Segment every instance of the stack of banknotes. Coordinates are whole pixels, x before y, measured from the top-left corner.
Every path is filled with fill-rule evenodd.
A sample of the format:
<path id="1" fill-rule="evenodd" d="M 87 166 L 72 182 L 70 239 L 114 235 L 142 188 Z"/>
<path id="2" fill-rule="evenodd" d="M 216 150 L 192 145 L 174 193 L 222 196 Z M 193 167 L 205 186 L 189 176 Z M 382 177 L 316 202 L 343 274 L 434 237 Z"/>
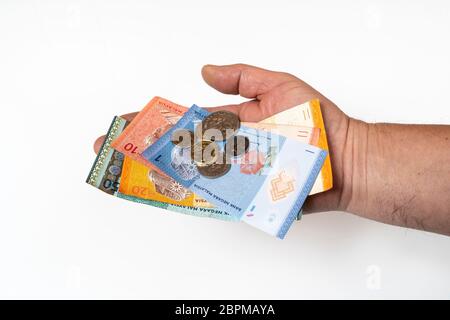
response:
<path id="1" fill-rule="evenodd" d="M 86 182 L 111 195 L 137 202 L 181 213 L 232 221 L 241 221 L 282 239 L 295 219 L 300 219 L 302 206 L 308 195 L 332 189 L 332 175 L 326 134 L 319 101 L 313 100 L 281 112 L 258 123 L 243 122 L 235 115 L 226 111 L 210 112 L 195 105 L 187 108 L 160 97 L 154 97 L 130 123 L 117 115 L 113 120 Z"/>

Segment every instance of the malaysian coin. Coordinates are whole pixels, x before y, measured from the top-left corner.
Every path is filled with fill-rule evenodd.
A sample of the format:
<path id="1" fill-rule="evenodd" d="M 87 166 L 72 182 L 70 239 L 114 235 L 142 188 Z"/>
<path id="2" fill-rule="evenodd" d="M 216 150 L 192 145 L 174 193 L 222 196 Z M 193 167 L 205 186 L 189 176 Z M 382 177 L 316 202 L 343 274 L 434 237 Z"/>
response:
<path id="1" fill-rule="evenodd" d="M 236 114 L 226 111 L 218 111 L 210 114 L 204 118 L 201 124 L 202 126 L 202 134 L 204 139 L 215 141 L 223 141 L 230 137 L 230 135 L 235 134 L 240 127 L 240 122 L 239 118 Z"/>
<path id="2" fill-rule="evenodd" d="M 240 135 L 236 135 L 238 136 L 234 136 L 226 141 L 225 147 L 225 152 L 227 157 L 236 157 L 241 155 L 248 151 L 250 143 L 248 137 Z"/>
<path id="3" fill-rule="evenodd" d="M 183 148 L 190 147 L 194 144 L 194 133 L 191 131 L 184 129 L 178 129 L 173 132 L 171 136 L 171 142 L 176 145 Z"/>
<path id="4" fill-rule="evenodd" d="M 231 164 L 230 164 L 225 161 L 219 161 L 221 162 L 217 162 L 204 166 L 198 166 L 197 169 L 200 175 L 201 175 L 206 178 L 215 179 L 221 177 L 227 173 L 231 168 Z M 221 155 L 222 157 L 223 159 L 223 155 Z"/>
<path id="5" fill-rule="evenodd" d="M 211 164 L 217 161 L 219 154 L 219 146 L 215 143 L 211 141 L 204 140 L 199 142 L 195 143 L 191 149 L 191 158 L 198 167 L 206 166 Z"/>

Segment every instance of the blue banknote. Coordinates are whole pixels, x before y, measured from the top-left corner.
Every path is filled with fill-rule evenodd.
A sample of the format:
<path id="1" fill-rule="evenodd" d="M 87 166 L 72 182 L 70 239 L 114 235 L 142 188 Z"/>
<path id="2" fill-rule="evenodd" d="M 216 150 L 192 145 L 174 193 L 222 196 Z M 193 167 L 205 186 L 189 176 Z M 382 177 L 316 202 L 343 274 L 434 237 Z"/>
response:
<path id="1" fill-rule="evenodd" d="M 326 156 L 326 151 L 310 145 L 269 132 L 241 126 L 235 135 L 247 137 L 249 143 L 245 153 L 234 159 L 229 159 L 230 167 L 223 175 L 213 178 L 200 174 L 197 165 L 192 159 L 192 154 L 187 146 L 179 146 L 171 141 L 176 130 L 183 129 L 192 132 L 196 132 L 197 126 L 210 113 L 194 104 L 176 124 L 157 141 L 146 149 L 142 154 L 144 157 L 181 184 L 223 210 L 249 224 L 279 238 L 283 238 L 299 212 L 317 177 Z M 216 141 L 223 152 L 224 143 Z"/>

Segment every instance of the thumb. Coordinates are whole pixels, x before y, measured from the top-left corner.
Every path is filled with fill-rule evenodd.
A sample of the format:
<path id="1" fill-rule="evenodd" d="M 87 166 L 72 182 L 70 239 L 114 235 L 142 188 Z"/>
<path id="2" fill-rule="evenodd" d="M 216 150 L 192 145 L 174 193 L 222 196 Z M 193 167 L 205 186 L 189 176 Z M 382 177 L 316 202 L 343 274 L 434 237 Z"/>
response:
<path id="1" fill-rule="evenodd" d="M 202 69 L 202 76 L 206 83 L 215 89 L 226 94 L 238 94 L 246 98 L 257 98 L 257 96 L 265 93 L 284 82 L 295 79 L 295 77 L 289 74 L 267 70 L 253 66 L 244 64 L 233 64 L 231 65 L 218 66 L 216 65 L 205 65 Z"/>

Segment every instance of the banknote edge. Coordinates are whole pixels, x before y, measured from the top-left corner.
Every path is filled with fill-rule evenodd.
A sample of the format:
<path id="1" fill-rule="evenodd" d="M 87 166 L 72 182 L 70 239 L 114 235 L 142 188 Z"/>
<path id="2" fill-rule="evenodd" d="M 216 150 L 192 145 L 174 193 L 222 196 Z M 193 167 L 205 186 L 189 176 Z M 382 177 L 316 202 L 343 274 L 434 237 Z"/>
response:
<path id="1" fill-rule="evenodd" d="M 305 185 L 297 199 L 288 215 L 277 234 L 277 238 L 283 239 L 290 228 L 291 225 L 298 215 L 304 203 L 311 190 L 316 179 L 322 167 L 326 157 L 328 153 L 326 150 L 320 149 L 319 153 L 311 170 L 306 181 Z"/>
<path id="2" fill-rule="evenodd" d="M 182 109 L 186 109 L 186 113 L 188 108 L 184 106 L 169 100 L 160 96 L 154 96 L 138 113 L 135 117 L 129 124 L 122 134 L 112 141 L 111 145 L 114 149 L 118 148 L 123 141 L 129 134 L 140 122 L 145 115 L 144 111 L 150 110 L 154 109 L 156 105 L 160 102 L 164 103 L 172 111 L 176 110 L 169 104 L 172 104 Z M 180 113 L 181 117 L 184 113 Z"/>
<path id="3" fill-rule="evenodd" d="M 325 148 L 329 151 L 328 135 L 323 117 L 322 109 L 322 105 L 320 99 L 314 98 L 309 101 L 309 103 L 312 107 L 316 104 L 319 111 L 318 115 L 318 119 L 315 119 L 318 125 L 314 124 L 314 126 L 320 128 L 320 130 L 323 130 L 325 138 L 324 137 L 323 141 Z M 325 177 L 323 177 L 324 180 L 328 179 L 330 184 L 327 189 L 326 187 L 322 192 L 324 192 L 332 189 L 334 184 L 333 178 L 331 162 L 331 156 L 329 152 L 328 152 L 327 156 L 324 161 L 324 167 L 323 172 Z"/>
<path id="4" fill-rule="evenodd" d="M 153 108 L 160 97 L 156 96 L 155 96 L 144 106 L 129 124 L 126 129 L 122 132 L 122 134 L 112 141 L 111 145 L 115 150 L 122 141 L 125 137 L 129 136 L 128 135 L 140 121 L 144 116 L 143 111 L 148 108 Z"/>
<path id="5" fill-rule="evenodd" d="M 302 219 L 303 213 L 303 208 L 300 208 L 299 212 L 298 212 L 296 217 L 296 221 L 300 221 Z"/>
<path id="6" fill-rule="evenodd" d="M 202 213 L 202 210 L 196 210 L 192 209 L 188 206 L 179 205 L 175 204 L 170 204 L 154 200 L 140 198 L 124 194 L 118 192 L 116 197 L 126 200 L 148 205 L 166 210 L 173 212 L 178 213 L 199 217 L 213 218 L 225 221 L 235 222 L 240 221 L 229 214 L 227 215 L 216 213 L 213 211 L 219 211 L 223 212 L 224 211 L 212 208 L 203 208 L 204 210 L 213 212 Z M 175 207 L 181 209 L 176 211 Z"/>
<path id="7" fill-rule="evenodd" d="M 121 122 L 126 120 L 118 116 L 114 116 L 114 117 L 110 125 L 104 141 L 95 159 L 87 178 L 85 182 L 93 186 L 98 176 L 98 172 L 99 168 L 103 165 L 103 162 L 107 154 L 112 147 L 111 145 L 112 137 L 116 134 Z"/>

